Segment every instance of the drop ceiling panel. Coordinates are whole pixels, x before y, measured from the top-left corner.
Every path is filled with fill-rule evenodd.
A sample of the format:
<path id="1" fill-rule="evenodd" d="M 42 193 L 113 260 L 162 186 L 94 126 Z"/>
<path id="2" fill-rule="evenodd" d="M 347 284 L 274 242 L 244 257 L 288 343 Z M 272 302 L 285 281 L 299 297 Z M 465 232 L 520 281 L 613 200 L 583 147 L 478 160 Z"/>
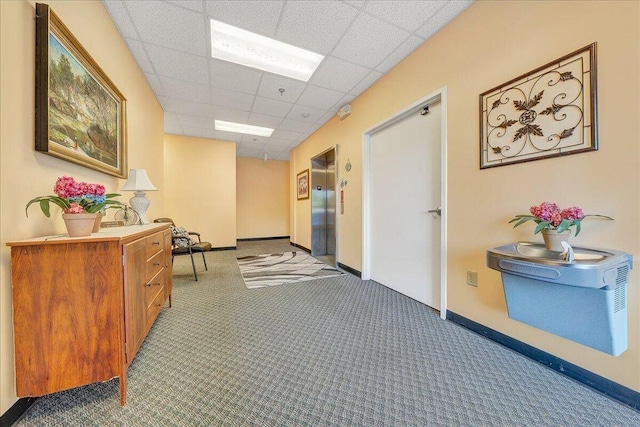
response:
<path id="1" fill-rule="evenodd" d="M 178 120 L 180 124 L 183 128 L 195 128 L 208 129 L 212 130 L 215 129 L 214 124 L 214 119 L 207 117 L 202 117 L 187 115 L 177 115 Z"/>
<path id="2" fill-rule="evenodd" d="M 250 113 L 249 118 L 247 124 L 264 127 L 272 128 L 276 128 L 281 123 L 283 119 L 279 117 L 277 117 L 255 113 Z"/>
<path id="3" fill-rule="evenodd" d="M 250 150 L 243 148 L 241 148 L 238 152 L 238 156 L 243 157 L 249 157 L 258 158 L 263 157 L 262 150 Z"/>
<path id="4" fill-rule="evenodd" d="M 351 90 L 351 94 L 355 95 L 359 95 L 367 89 L 382 76 L 382 73 L 377 71 L 373 70 L 361 81 Z"/>
<path id="5" fill-rule="evenodd" d="M 268 157 L 276 156 L 280 154 L 284 151 L 288 151 L 288 149 L 283 147 L 271 146 L 267 145 L 262 148 L 263 153 L 264 152 L 266 153 L 270 156 Z"/>
<path id="6" fill-rule="evenodd" d="M 229 121 L 239 123 L 247 123 L 249 116 L 249 111 L 244 111 L 236 110 L 225 107 L 213 106 L 213 117 L 218 120 Z"/>
<path id="7" fill-rule="evenodd" d="M 274 116 L 279 117 L 286 117 L 291 108 L 293 104 L 273 99 L 266 98 L 258 96 L 255 99 L 252 109 L 252 111 L 261 114 L 265 114 Z"/>
<path id="8" fill-rule="evenodd" d="M 269 140 L 268 144 L 271 146 L 277 146 L 283 148 L 283 149 L 288 147 L 292 145 L 292 140 L 288 140 L 276 138 L 272 136 L 272 137 L 269 138 Z"/>
<path id="9" fill-rule="evenodd" d="M 184 132 L 182 128 L 179 123 L 167 123 L 165 120 L 165 125 L 164 129 L 165 133 L 178 135 L 182 135 L 185 133 Z"/>
<path id="10" fill-rule="evenodd" d="M 261 146 L 261 147 L 265 145 L 269 140 L 269 138 L 265 137 L 250 135 L 242 135 L 241 141 L 242 141 L 244 147 L 244 143 L 245 145 L 254 147 Z"/>
<path id="11" fill-rule="evenodd" d="M 326 113 L 326 110 L 317 109 L 312 107 L 304 106 L 298 104 L 293 106 L 287 117 L 288 118 L 296 120 L 305 121 L 309 123 L 314 123 L 321 117 Z M 308 115 L 307 117 L 303 117 L 303 114 Z"/>
<path id="12" fill-rule="evenodd" d="M 161 76 L 159 79 L 163 89 L 164 89 L 164 97 L 183 100 L 188 100 L 200 103 L 211 103 L 211 100 L 209 92 L 209 86 L 180 80 L 168 77 Z"/>
<path id="13" fill-rule="evenodd" d="M 395 1 L 391 2 L 385 1 L 372 1 L 367 3 L 363 10 L 370 14 L 410 32 L 416 31 L 444 5 L 444 1 Z"/>
<path id="14" fill-rule="evenodd" d="M 308 85 L 298 100 L 298 104 L 305 106 L 310 106 L 326 110 L 332 107 L 345 95 L 344 93 L 311 85 Z"/>
<path id="15" fill-rule="evenodd" d="M 294 103 L 307 86 L 303 82 L 284 77 L 279 76 L 269 73 L 264 73 L 258 91 L 258 95 L 276 100 Z M 282 88 L 286 90 L 281 94 L 278 90 Z"/>
<path id="16" fill-rule="evenodd" d="M 423 43 L 424 39 L 416 36 L 412 34 L 408 39 L 403 42 L 401 46 L 393 52 L 383 61 L 376 67 L 376 70 L 385 73 L 395 67 L 398 63 L 404 59 Z"/>
<path id="17" fill-rule="evenodd" d="M 209 117 L 213 117 L 213 109 L 210 104 L 206 104 L 169 98 L 162 96 L 157 96 L 158 99 L 165 111 L 186 115 L 202 116 Z"/>
<path id="18" fill-rule="evenodd" d="M 217 139 L 221 139 L 215 137 L 215 131 L 211 129 L 208 129 L 196 127 L 189 127 L 183 126 L 182 128 L 188 136 L 196 137 L 200 138 Z"/>
<path id="19" fill-rule="evenodd" d="M 206 58 L 190 54 L 147 43 L 146 49 L 152 64 L 157 74 L 202 84 L 209 84 L 207 59 Z"/>
<path id="20" fill-rule="evenodd" d="M 165 112 L 165 131 L 169 133 L 236 141 L 243 139 L 243 135 L 212 130 L 214 119 L 272 127 L 276 130 L 271 137 L 245 148 L 259 157 L 264 152 L 285 151 L 284 158 L 289 159 L 288 152 L 334 116 L 338 109 L 353 100 L 433 34 L 471 4 L 471 0 L 427 1 L 384 0 L 336 1 L 287 1 L 147 0 L 102 0 Z M 325 59 L 308 83 L 210 58 L 210 17 L 214 19 L 326 55 Z"/>
<path id="21" fill-rule="evenodd" d="M 213 86 L 221 88 L 255 95 L 261 80 L 261 72 L 247 67 L 216 59 L 210 59 L 210 73 L 211 77 L 210 81 Z"/>
<path id="22" fill-rule="evenodd" d="M 277 39 L 299 47 L 323 54 L 330 52 L 342 36 L 357 13 L 356 9 L 338 1 L 293 1 L 286 4 L 276 35 Z M 323 34 L 323 37 L 318 37 L 318 34 Z"/>
<path id="23" fill-rule="evenodd" d="M 203 56 L 207 54 L 206 43 L 208 30 L 205 29 L 205 17 L 201 14 L 178 7 L 166 2 L 148 1 L 129 1 L 124 3 L 129 12 L 133 23 L 143 41 L 158 44 L 176 50 Z"/>
<path id="24" fill-rule="evenodd" d="M 356 85 L 370 72 L 370 69 L 331 56 L 327 56 L 321 64 L 316 72 L 311 79 L 309 83 L 318 86 L 345 93 L 350 91 Z"/>
<path id="25" fill-rule="evenodd" d="M 451 0 L 433 17 L 422 27 L 415 32 L 422 37 L 428 38 L 430 37 L 461 13 L 474 2 L 471 0 Z"/>
<path id="26" fill-rule="evenodd" d="M 312 125 L 308 122 L 290 119 L 284 119 L 279 125 L 279 129 L 281 129 L 289 131 L 302 133 L 307 131 L 310 127 Z"/>
<path id="27" fill-rule="evenodd" d="M 169 3 L 189 9 L 200 13 L 204 11 L 204 5 L 202 0 L 195 1 L 185 0 L 170 0 Z"/>
<path id="28" fill-rule="evenodd" d="M 138 39 L 139 37 L 122 2 L 118 1 L 111 1 L 104 1 L 105 7 L 111 16 L 121 35 L 126 38 Z"/>
<path id="29" fill-rule="evenodd" d="M 333 111 L 328 111 L 317 120 L 317 123 L 322 124 L 323 124 L 330 120 L 336 113 Z"/>
<path id="30" fill-rule="evenodd" d="M 271 136 L 273 138 L 284 140 L 295 141 L 301 134 L 297 132 L 293 132 L 287 131 L 280 129 L 275 129 Z"/>
<path id="31" fill-rule="evenodd" d="M 367 67 L 374 68 L 383 60 L 403 43 L 409 37 L 408 33 L 369 15 L 360 13 L 345 35 L 332 53 L 336 57 L 356 63 Z"/>
<path id="32" fill-rule="evenodd" d="M 214 130 L 212 134 L 214 139 L 224 140 L 229 141 L 233 141 L 237 142 L 241 140 L 242 136 L 241 134 L 230 132 Z"/>
<path id="33" fill-rule="evenodd" d="M 307 132 L 309 135 L 309 136 L 319 129 L 321 126 L 321 124 L 313 124 L 310 129 L 307 130 Z"/>
<path id="34" fill-rule="evenodd" d="M 160 82 L 160 78 L 155 74 L 145 73 L 145 76 L 155 95 L 158 96 L 164 96 L 164 90 Z"/>
<path id="35" fill-rule="evenodd" d="M 214 105 L 227 107 L 233 109 L 244 111 L 250 111 L 255 97 L 252 95 L 241 93 L 219 88 L 211 88 L 211 101 Z"/>
<path id="36" fill-rule="evenodd" d="M 177 114 L 168 112 L 165 112 L 164 115 L 164 120 L 165 124 L 169 123 L 174 125 L 177 124 L 179 125 L 178 116 Z"/>
<path id="37" fill-rule="evenodd" d="M 146 73 L 153 73 L 155 72 L 152 65 L 145 52 L 142 43 L 135 39 L 125 38 L 126 43 L 142 71 Z"/>
<path id="38" fill-rule="evenodd" d="M 235 26 L 269 37 L 273 37 L 275 33 L 284 2 L 280 1 L 207 1 L 206 6 L 208 15 L 213 18 L 222 22 Z"/>

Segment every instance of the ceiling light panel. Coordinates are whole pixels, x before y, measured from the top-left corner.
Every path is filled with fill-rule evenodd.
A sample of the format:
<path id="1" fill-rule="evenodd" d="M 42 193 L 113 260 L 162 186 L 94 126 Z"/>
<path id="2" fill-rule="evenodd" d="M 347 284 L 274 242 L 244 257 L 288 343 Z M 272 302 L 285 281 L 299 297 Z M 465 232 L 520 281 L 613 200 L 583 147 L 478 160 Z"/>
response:
<path id="1" fill-rule="evenodd" d="M 274 129 L 244 124 L 219 120 L 215 120 L 215 129 L 221 131 L 261 136 L 266 137 L 270 137 L 274 130 Z"/>
<path id="2" fill-rule="evenodd" d="M 307 82 L 325 56 L 284 43 L 211 19 L 211 43 L 212 49 L 211 54 L 215 58 L 262 70 Z"/>

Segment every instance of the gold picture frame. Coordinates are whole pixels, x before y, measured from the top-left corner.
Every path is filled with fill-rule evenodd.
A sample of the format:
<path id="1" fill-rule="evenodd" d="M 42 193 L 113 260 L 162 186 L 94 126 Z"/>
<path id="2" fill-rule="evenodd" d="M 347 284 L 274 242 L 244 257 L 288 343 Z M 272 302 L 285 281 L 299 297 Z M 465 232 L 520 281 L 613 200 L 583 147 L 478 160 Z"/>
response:
<path id="1" fill-rule="evenodd" d="M 588 45 L 485 92 L 480 95 L 480 169 L 598 150 L 597 122 L 596 43 Z"/>
<path id="2" fill-rule="evenodd" d="M 126 99 L 59 18 L 46 4 L 36 3 L 36 54 L 35 77 L 35 150 L 121 178 L 126 178 L 127 172 L 126 115 Z"/>
<path id="3" fill-rule="evenodd" d="M 309 189 L 310 185 L 309 178 L 309 169 L 307 169 L 297 174 L 296 186 L 297 190 L 297 200 L 309 199 Z"/>

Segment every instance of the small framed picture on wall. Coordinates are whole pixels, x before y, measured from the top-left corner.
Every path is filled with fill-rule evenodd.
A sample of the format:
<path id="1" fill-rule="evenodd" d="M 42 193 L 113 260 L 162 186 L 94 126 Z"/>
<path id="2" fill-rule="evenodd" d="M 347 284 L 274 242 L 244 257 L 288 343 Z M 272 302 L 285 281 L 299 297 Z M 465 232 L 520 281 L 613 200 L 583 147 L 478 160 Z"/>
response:
<path id="1" fill-rule="evenodd" d="M 309 169 L 307 169 L 297 175 L 297 200 L 309 199 Z"/>

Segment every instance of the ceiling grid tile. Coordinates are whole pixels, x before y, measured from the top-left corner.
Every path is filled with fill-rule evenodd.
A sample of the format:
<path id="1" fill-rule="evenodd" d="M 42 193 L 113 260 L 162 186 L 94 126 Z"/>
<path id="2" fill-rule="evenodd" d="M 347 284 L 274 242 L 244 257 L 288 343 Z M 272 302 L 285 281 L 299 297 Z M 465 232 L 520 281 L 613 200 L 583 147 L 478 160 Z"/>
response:
<path id="1" fill-rule="evenodd" d="M 165 133 L 236 141 L 238 156 L 261 157 L 267 152 L 269 159 L 289 160 L 289 151 L 334 117 L 339 108 L 352 101 L 471 4 L 472 0 L 442 0 L 432 1 L 376 0 L 311 1 L 303 0 L 276 1 L 244 0 L 163 0 L 146 1 L 120 0 L 103 0 L 104 5 L 165 112 Z M 298 80 L 211 58 L 210 19 L 216 20 L 321 54 L 327 55 L 308 82 Z M 275 129 L 270 138 L 214 130 L 214 120 L 257 125 Z"/>

